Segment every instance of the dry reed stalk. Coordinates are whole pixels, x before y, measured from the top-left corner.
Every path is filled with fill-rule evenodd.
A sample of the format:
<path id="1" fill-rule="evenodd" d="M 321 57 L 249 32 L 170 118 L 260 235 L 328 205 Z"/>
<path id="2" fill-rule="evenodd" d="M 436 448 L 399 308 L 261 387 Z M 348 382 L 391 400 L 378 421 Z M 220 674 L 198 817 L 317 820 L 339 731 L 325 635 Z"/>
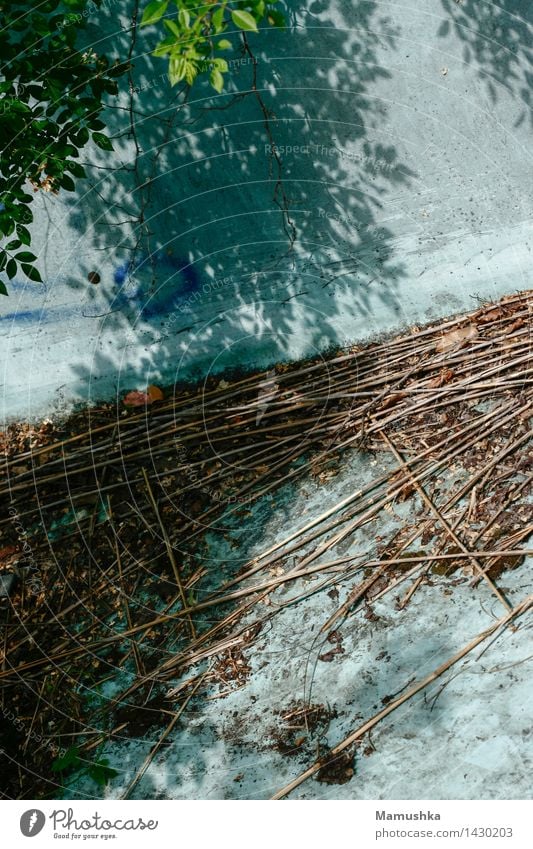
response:
<path id="1" fill-rule="evenodd" d="M 179 569 L 174 555 L 174 551 L 165 527 L 162 521 L 156 501 L 152 491 L 146 471 L 143 466 L 142 470 L 145 481 L 146 487 L 151 504 L 162 534 L 169 560 L 171 564 L 176 582 L 180 595 L 184 610 L 188 607 L 187 600 L 185 594 Z M 196 636 L 194 625 L 190 615 L 187 616 L 192 637 Z"/>
<path id="2" fill-rule="evenodd" d="M 389 437 L 382 430 L 380 434 L 401 466 L 406 472 L 427 507 L 432 511 L 443 528 L 450 537 L 469 559 L 480 576 L 486 581 L 493 592 L 506 609 L 511 610 L 512 606 L 510 604 L 498 588 L 486 573 L 474 554 L 467 549 L 462 540 L 458 536 L 420 484 L 411 471 L 409 466 L 396 449 Z"/>

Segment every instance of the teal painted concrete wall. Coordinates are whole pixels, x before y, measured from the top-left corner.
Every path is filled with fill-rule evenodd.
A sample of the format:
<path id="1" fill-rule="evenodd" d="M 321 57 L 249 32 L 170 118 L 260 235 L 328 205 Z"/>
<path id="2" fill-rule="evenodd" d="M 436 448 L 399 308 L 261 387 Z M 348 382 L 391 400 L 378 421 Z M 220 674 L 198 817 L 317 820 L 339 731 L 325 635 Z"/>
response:
<path id="1" fill-rule="evenodd" d="M 283 32 L 268 29 L 249 39 L 256 58 L 257 88 L 270 117 L 267 130 L 259 97 L 251 90 L 254 67 L 248 56 L 237 53 L 230 57 L 231 83 L 221 96 L 199 83 L 187 101 L 167 84 L 164 62 L 149 55 L 158 35 L 150 29 L 131 31 L 131 0 L 110 0 L 88 17 L 87 43 L 113 56 L 125 57 L 134 35 L 132 85 L 123 79 L 120 97 L 109 106 L 108 120 L 116 151 L 110 156 L 94 149 L 83 155 L 90 178 L 80 183 L 77 194 L 38 198 L 34 235 L 44 286 L 16 281 L 1 305 L 2 417 L 35 417 L 67 409 L 73 401 L 110 398 L 150 382 L 171 383 L 233 366 L 261 367 L 473 307 L 477 298 L 491 298 L 532 285 L 531 260 L 532 183 L 531 172 L 531 11 L 529 2 L 478 3 L 473 0 L 428 0 L 424 4 L 327 0 L 289 4 L 289 27 Z M 284 215 L 276 203 L 277 172 L 271 146 L 275 143 L 283 168 L 277 200 L 289 207 Z M 87 280 L 92 271 L 100 276 L 97 286 Z"/>

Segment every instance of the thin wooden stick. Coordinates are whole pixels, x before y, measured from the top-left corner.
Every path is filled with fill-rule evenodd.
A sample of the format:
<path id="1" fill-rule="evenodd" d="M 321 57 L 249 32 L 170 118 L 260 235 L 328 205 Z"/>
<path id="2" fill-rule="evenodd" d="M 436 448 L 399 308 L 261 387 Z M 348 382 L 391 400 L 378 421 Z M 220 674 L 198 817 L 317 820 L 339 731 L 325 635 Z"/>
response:
<path id="1" fill-rule="evenodd" d="M 116 561 L 118 569 L 119 584 L 127 623 L 129 628 L 133 628 L 131 613 L 125 588 L 120 550 L 120 545 L 117 532 L 114 526 L 111 501 L 108 497 L 108 519 L 112 529 Z M 137 643 L 134 639 L 132 642 L 133 652 L 138 676 L 146 675 L 144 666 Z"/>
<path id="2" fill-rule="evenodd" d="M 145 468 L 143 466 L 142 471 L 150 501 L 162 533 L 170 563 L 172 567 L 184 609 L 188 608 L 187 600 L 185 594 L 181 578 L 174 554 L 173 548 L 161 518 L 155 498 L 153 494 Z M 193 639 L 196 635 L 194 625 L 191 617 L 189 613 L 188 617 L 189 625 Z"/>
<path id="3" fill-rule="evenodd" d="M 513 608 L 485 571 L 474 554 L 468 550 L 464 544 L 427 494 L 424 489 L 411 471 L 409 466 L 395 447 L 390 439 L 383 431 L 379 433 L 389 447 L 397 460 L 401 465 L 409 476 L 412 482 L 425 504 L 434 514 L 447 533 L 468 557 L 480 576 L 487 582 L 492 591 L 500 601 L 509 611 Z"/>

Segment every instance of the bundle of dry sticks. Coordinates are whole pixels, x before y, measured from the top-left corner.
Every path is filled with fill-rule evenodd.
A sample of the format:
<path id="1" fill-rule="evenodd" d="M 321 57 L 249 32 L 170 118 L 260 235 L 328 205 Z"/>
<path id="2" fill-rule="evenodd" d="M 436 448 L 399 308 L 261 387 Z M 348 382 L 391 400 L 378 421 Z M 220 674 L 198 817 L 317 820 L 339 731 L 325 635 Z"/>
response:
<path id="1" fill-rule="evenodd" d="M 272 608 L 262 602 L 287 583 L 308 594 L 301 578 L 320 575 L 313 593 L 342 583 L 344 593 L 336 612 L 320 625 L 325 633 L 337 628 L 362 604 L 399 587 L 398 606 L 403 608 L 428 576 L 448 581 L 457 569 L 474 587 L 484 581 L 500 603 L 505 621 L 529 609 L 527 599 L 519 610 L 512 608 L 498 582 L 503 571 L 522 565 L 531 530 L 532 292 L 523 292 L 449 321 L 303 363 L 276 366 L 266 373 L 211 378 L 200 384 L 174 386 L 159 400 L 134 409 L 110 403 L 76 413 L 65 422 L 10 426 L 3 436 L 0 572 L 3 579 L 1 701 L 20 721 L 8 723 L 0 746 L 14 767 L 7 795 L 23 797 L 57 793 L 63 776 L 53 770 L 58 750 L 77 746 L 87 759 L 111 738 L 143 733 L 153 724 L 163 725 L 162 742 L 179 720 L 191 699 L 200 700 L 215 681 L 225 686 L 243 686 L 249 671 L 245 656 L 265 622 L 284 608 L 282 599 Z M 212 562 L 209 539 L 260 510 L 273 509 L 271 497 L 309 475 L 325 488 L 351 450 L 366 456 L 385 451 L 394 460 L 389 470 L 376 476 L 320 515 L 288 532 L 283 540 L 252 556 L 236 551 L 236 566 Z M 365 556 L 338 555 L 337 547 L 394 501 L 417 497 L 421 512 L 414 527 L 406 527 Z M 432 482 L 454 463 L 465 472 L 458 483 L 439 495 Z M 102 685 L 122 672 L 123 689 L 96 704 L 83 693 L 102 692 Z"/>

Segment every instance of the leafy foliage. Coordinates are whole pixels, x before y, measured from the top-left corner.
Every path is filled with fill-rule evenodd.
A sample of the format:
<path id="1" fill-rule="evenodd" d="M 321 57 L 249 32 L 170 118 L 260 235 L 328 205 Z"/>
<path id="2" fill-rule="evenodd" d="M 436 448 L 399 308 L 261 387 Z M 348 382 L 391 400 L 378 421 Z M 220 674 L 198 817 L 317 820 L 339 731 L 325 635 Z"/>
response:
<path id="1" fill-rule="evenodd" d="M 168 55 L 169 67 L 169 80 L 173 86 L 182 80 L 191 85 L 200 74 L 208 74 L 211 85 L 218 93 L 224 88 L 224 74 L 228 72 L 228 62 L 221 54 L 233 47 L 235 36 L 243 32 L 257 33 L 259 24 L 264 21 L 269 25 L 283 28 L 286 24 L 283 14 L 276 6 L 278 0 L 247 0 L 212 2 L 199 5 L 195 0 L 174 0 L 172 6 L 178 7 L 174 17 L 169 15 L 170 0 L 152 0 L 145 7 L 140 26 L 162 24 L 168 33 L 157 45 L 154 51 L 155 56 L 163 57 Z"/>
<path id="2" fill-rule="evenodd" d="M 27 225 L 34 219 L 30 208 L 35 192 L 75 191 L 75 180 L 85 177 L 85 171 L 76 158 L 91 138 L 97 146 L 105 150 L 113 149 L 110 140 L 101 132 L 106 127 L 100 117 L 104 94 L 117 94 L 116 78 L 126 71 L 126 64 L 110 66 L 108 59 L 92 50 L 81 52 L 75 49 L 76 36 L 87 17 L 87 0 L 46 0 L 32 7 L 26 2 L 9 1 L 0 3 L 0 54 L 2 58 L 0 83 L 0 236 L 10 240 L 0 248 L 0 271 L 12 280 L 20 270 L 29 280 L 40 281 L 41 277 L 34 263 L 37 257 L 26 248 L 32 243 Z M 0 294 L 7 294 L 5 283 L 0 283 Z M 90 0 L 91 8 L 98 4 Z"/>
<path id="3" fill-rule="evenodd" d="M 0 248 L 0 271 L 11 281 L 20 271 L 31 281 L 42 281 L 31 250 L 31 237 L 28 226 L 33 220 L 31 205 L 36 192 L 74 191 L 78 179 L 85 177 L 84 168 L 77 160 L 82 149 L 91 141 L 103 151 L 112 151 L 113 147 L 100 116 L 106 95 L 118 94 L 117 78 L 127 71 L 128 63 L 110 64 L 108 58 L 90 49 L 82 51 L 76 49 L 76 37 L 90 13 L 102 0 L 45 0 L 33 8 L 26 2 L 0 0 L 0 54 L 2 58 L 0 78 L 0 237 L 5 242 Z M 260 24 L 284 27 L 284 16 L 276 6 L 278 0 L 226 0 L 198 5 L 196 0 L 172 0 L 174 15 L 170 15 L 171 0 L 150 0 L 144 8 L 141 25 L 162 25 L 167 33 L 154 50 L 154 56 L 168 57 L 170 83 L 174 85 L 181 81 L 191 85 L 200 74 L 207 74 L 214 89 L 221 93 L 229 64 L 221 54 L 232 48 L 237 35 L 257 32 Z M 0 294 L 8 295 L 5 282 L 0 281 Z"/>
<path id="4" fill-rule="evenodd" d="M 54 773 L 66 772 L 80 767 L 81 761 L 78 748 L 76 746 L 68 748 L 64 754 L 53 761 L 51 768 Z"/>
<path id="5" fill-rule="evenodd" d="M 118 771 L 109 766 L 109 760 L 106 758 L 101 758 L 90 766 L 87 771 L 88 775 L 101 787 L 105 786 L 110 780 L 118 775 Z"/>
<path id="6" fill-rule="evenodd" d="M 93 762 L 88 762 L 81 758 L 79 749 L 73 746 L 53 762 L 51 768 L 53 773 L 71 773 L 78 772 L 85 773 L 101 787 L 105 786 L 111 779 L 118 775 L 117 771 L 109 766 L 109 762 L 108 758 L 100 758 Z"/>

